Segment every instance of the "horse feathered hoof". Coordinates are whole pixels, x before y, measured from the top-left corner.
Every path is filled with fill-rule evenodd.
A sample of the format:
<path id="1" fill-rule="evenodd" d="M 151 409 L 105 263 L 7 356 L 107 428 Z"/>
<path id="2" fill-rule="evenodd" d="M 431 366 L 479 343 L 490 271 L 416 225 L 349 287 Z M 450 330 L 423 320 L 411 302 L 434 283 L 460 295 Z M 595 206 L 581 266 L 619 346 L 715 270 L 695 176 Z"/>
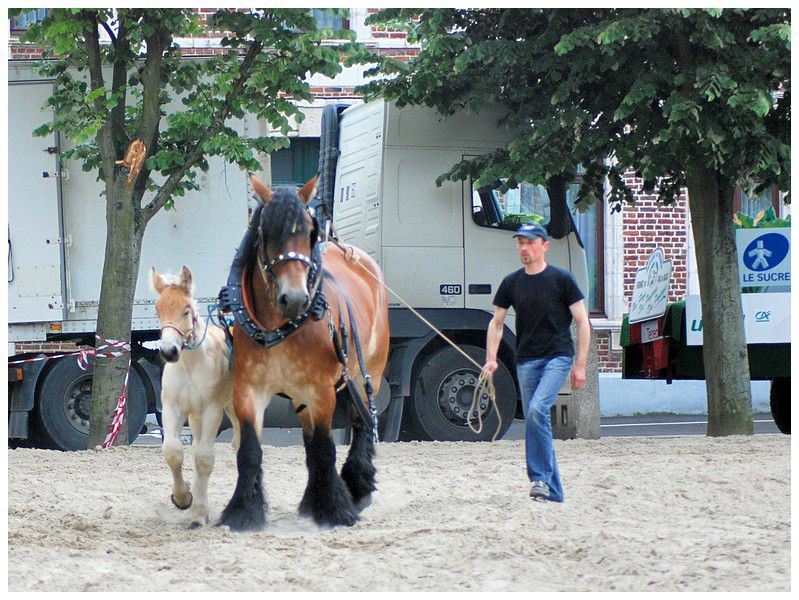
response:
<path id="1" fill-rule="evenodd" d="M 175 498 L 174 494 L 170 496 L 172 502 L 178 509 L 182 510 L 186 510 L 191 507 L 193 500 L 193 496 L 189 491 L 188 496 L 189 498 L 188 503 L 184 506 L 178 503 Z"/>
<path id="2" fill-rule="evenodd" d="M 263 529 L 266 523 L 266 502 L 263 491 L 261 466 L 262 458 L 262 452 L 259 439 L 255 432 L 253 424 L 249 422 L 242 422 L 241 427 L 241 434 L 240 445 L 237 455 L 238 480 L 232 497 L 221 516 L 218 525 L 227 525 L 233 531 L 255 531 Z"/>
<path id="3" fill-rule="evenodd" d="M 224 510 L 217 525 L 220 526 L 228 526 L 231 531 L 258 531 L 263 529 L 266 524 L 266 513 L 264 504 L 252 503 L 240 503 L 234 504 L 232 500 Z"/>

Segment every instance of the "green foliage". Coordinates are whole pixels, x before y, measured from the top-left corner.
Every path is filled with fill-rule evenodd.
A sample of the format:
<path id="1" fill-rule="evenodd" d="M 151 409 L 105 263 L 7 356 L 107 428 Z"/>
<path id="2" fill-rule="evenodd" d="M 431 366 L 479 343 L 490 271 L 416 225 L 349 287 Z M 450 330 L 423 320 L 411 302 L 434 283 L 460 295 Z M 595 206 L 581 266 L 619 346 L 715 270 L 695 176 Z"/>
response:
<path id="1" fill-rule="evenodd" d="M 526 213 L 508 213 L 503 219 L 500 228 L 517 230 L 522 224 L 528 223 L 543 224 L 544 220 L 544 216 L 536 214 Z"/>
<path id="2" fill-rule="evenodd" d="M 754 217 L 748 215 L 742 212 L 737 213 L 734 218 L 735 229 L 766 228 L 790 228 L 791 224 L 791 220 L 790 215 L 785 218 L 781 218 L 777 217 L 774 208 L 770 207 Z"/>
<path id="3" fill-rule="evenodd" d="M 387 57 L 378 58 L 370 73 L 378 78 L 363 88 L 367 98 L 384 97 L 401 105 L 433 106 L 443 114 L 495 104 L 505 110 L 500 123 L 511 129 L 511 139 L 502 149 L 456 164 L 438 180 L 471 178 L 486 183 L 498 177 L 543 184 L 552 177 L 573 174 L 575 164 L 589 165 L 590 177 L 583 177 L 578 199 L 590 204 L 603 196 L 596 190 L 607 175 L 613 188 L 610 199 L 615 210 L 633 197 L 620 174 L 632 167 L 645 181 L 644 189 L 658 194 L 663 203 L 672 203 L 686 185 L 686 173 L 697 167 L 709 168 L 730 185 L 755 180 L 761 187 L 776 185 L 783 191 L 790 190 L 790 12 L 786 9 L 433 9 L 385 9 L 370 17 L 368 23 L 404 28 L 422 46 L 419 56 L 406 62 Z"/>
<path id="4" fill-rule="evenodd" d="M 141 190 L 159 191 L 171 176 L 166 205 L 170 207 L 173 195 L 179 196 L 196 187 L 197 171 L 208 169 L 208 157 L 219 156 L 245 170 L 259 170 L 257 154 L 285 146 L 287 140 L 244 136 L 227 123 L 253 115 L 284 136 L 291 130 L 291 120 L 301 121 L 302 115 L 290 99 L 312 101 L 306 74 L 320 73 L 334 78 L 344 63 L 362 60 L 368 54 L 354 42 L 355 34 L 347 30 L 318 29 L 307 9 L 218 10 L 207 27 L 190 9 L 50 9 L 46 18 L 27 29 L 21 40 L 46 47 L 39 69 L 42 75 L 55 79 L 55 91 L 47 103 L 54 108 L 54 120 L 35 129 L 39 136 L 56 131 L 73 142 L 62 158 L 81 161 L 84 171 L 98 170 L 98 178 L 107 180 L 104 164 L 122 158 L 131 141 L 142 137 L 149 127 L 156 132 L 140 177 L 144 182 Z M 183 58 L 177 39 L 204 35 L 209 31 L 223 32 L 227 52 L 205 58 Z M 92 81 L 87 30 L 106 32 L 113 42 L 99 45 L 99 58 L 105 70 L 103 81 Z M 160 75 L 155 81 L 146 79 L 148 66 L 159 43 L 164 50 L 156 56 L 161 59 Z M 111 157 L 97 139 L 102 131 L 109 131 L 114 145 Z M 253 48 L 257 50 L 250 65 L 246 67 L 243 58 Z M 113 68 L 124 76 L 110 77 Z M 153 127 L 152 115 L 161 115 Z M 331 9 L 338 14 L 347 12 L 343 9 Z M 322 42 L 336 37 L 336 43 Z"/>

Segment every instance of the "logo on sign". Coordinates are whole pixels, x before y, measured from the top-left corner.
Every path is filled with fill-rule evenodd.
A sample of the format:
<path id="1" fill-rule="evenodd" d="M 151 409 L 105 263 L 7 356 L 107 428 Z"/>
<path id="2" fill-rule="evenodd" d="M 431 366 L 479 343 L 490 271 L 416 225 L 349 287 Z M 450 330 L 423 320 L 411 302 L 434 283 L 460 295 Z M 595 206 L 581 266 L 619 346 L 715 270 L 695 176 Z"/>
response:
<path id="1" fill-rule="evenodd" d="M 774 233 L 767 233 L 753 240 L 746 248 L 743 253 L 743 261 L 745 266 L 752 271 L 764 271 L 772 269 L 776 267 L 785 259 L 789 252 L 789 244 L 785 236 Z"/>
<path id="2" fill-rule="evenodd" d="M 770 322 L 770 316 L 771 312 L 769 311 L 762 310 L 755 313 L 755 321 L 758 323 L 766 323 Z"/>

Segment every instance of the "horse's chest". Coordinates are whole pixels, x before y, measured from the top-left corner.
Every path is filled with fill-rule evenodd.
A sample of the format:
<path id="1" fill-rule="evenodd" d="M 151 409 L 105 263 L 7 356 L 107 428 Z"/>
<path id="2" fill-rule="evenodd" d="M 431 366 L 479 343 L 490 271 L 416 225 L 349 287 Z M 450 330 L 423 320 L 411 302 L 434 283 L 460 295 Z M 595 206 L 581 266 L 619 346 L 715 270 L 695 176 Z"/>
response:
<path id="1" fill-rule="evenodd" d="M 222 401 L 228 384 L 228 378 L 225 373 L 220 371 L 219 366 L 215 364 L 195 365 L 191 369 L 187 369 L 185 365 L 178 364 L 165 366 L 163 381 L 164 399 L 170 399 L 186 410 L 200 409 L 209 404 Z"/>

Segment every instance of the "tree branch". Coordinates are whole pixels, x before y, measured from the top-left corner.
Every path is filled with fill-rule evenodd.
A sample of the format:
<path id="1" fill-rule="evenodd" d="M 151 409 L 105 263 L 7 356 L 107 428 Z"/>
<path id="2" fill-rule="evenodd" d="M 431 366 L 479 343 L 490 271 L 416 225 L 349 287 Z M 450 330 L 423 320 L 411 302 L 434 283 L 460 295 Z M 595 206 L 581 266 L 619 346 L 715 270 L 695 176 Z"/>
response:
<path id="1" fill-rule="evenodd" d="M 230 111 L 232 102 L 241 92 L 248 78 L 252 67 L 257 56 L 262 50 L 262 43 L 258 41 L 253 41 L 250 46 L 241 64 L 238 78 L 226 96 L 211 125 L 200 137 L 195 145 L 185 158 L 185 162 L 178 170 L 171 174 L 155 195 L 154 199 L 142 210 L 144 222 L 148 222 L 163 207 L 187 172 L 204 155 L 203 144 L 222 129 Z"/>
<path id="2" fill-rule="evenodd" d="M 114 47 L 116 47 L 117 43 L 117 38 L 114 34 L 113 31 L 108 24 L 104 21 L 100 21 L 100 24 L 105 30 L 108 34 Z"/>
<path id="3" fill-rule="evenodd" d="M 98 30 L 98 26 L 96 14 L 83 12 L 83 20 L 84 38 L 90 77 L 90 83 L 92 90 L 104 88 Z M 104 94 L 94 100 L 94 105 L 99 115 L 106 115 L 104 123 L 97 133 L 97 138 L 103 172 L 105 176 L 106 185 L 112 183 L 114 178 L 116 155 L 111 125 L 107 117 L 108 112 L 103 104 Z"/>
<path id="4" fill-rule="evenodd" d="M 127 25 L 124 13 L 120 9 L 118 19 L 119 25 L 118 36 L 115 42 L 115 55 L 113 64 L 112 87 L 111 91 L 112 95 L 119 94 L 116 105 L 111 110 L 111 124 L 112 134 L 115 145 L 115 156 L 121 156 L 125 150 L 124 146 L 129 142 L 125 129 L 125 119 L 128 53 L 130 48 L 130 41 L 127 35 Z"/>

